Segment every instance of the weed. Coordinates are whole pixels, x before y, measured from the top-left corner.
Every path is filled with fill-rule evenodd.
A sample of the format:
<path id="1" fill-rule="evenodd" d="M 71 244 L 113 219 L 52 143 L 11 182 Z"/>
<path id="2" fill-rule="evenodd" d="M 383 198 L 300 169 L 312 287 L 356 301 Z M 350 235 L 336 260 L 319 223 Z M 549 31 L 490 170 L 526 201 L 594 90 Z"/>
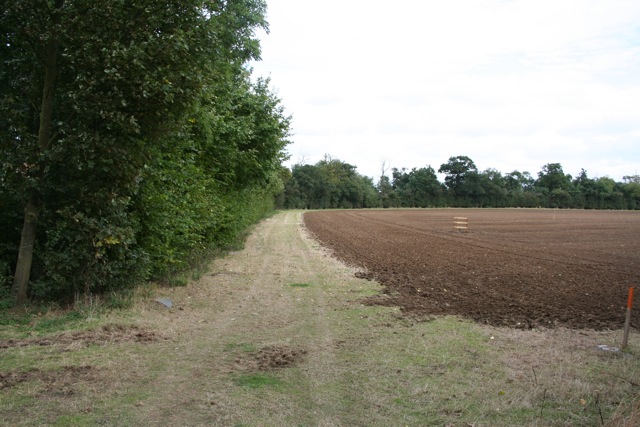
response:
<path id="1" fill-rule="evenodd" d="M 67 330 L 81 321 L 83 317 L 81 313 L 77 311 L 69 311 L 60 315 L 54 314 L 50 317 L 49 316 L 41 318 L 41 320 L 36 321 L 32 328 L 33 331 L 45 334 Z"/>
<path id="2" fill-rule="evenodd" d="M 133 306 L 134 298 L 134 294 L 133 290 L 128 290 L 123 291 L 119 292 L 113 292 L 107 295 L 106 301 L 107 299 L 106 306 L 107 308 L 120 310 L 121 309 L 128 309 Z"/>
<path id="3" fill-rule="evenodd" d="M 167 278 L 166 282 L 169 287 L 184 287 L 188 285 L 189 281 L 188 273 L 184 272 L 182 272 L 171 276 Z"/>
<path id="4" fill-rule="evenodd" d="M 26 325 L 30 323 L 31 319 L 31 313 L 25 310 L 13 309 L 5 309 L 0 311 L 0 326 L 17 326 Z"/>

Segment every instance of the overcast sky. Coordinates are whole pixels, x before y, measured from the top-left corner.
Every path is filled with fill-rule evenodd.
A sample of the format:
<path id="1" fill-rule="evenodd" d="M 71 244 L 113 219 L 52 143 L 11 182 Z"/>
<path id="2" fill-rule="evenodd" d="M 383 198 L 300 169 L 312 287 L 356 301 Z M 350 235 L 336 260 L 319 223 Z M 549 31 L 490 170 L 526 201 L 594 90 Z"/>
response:
<path id="1" fill-rule="evenodd" d="M 270 34 L 260 33 L 263 61 L 253 64 L 255 75 L 267 77 L 293 119 L 293 143 L 287 147 L 293 163 L 315 164 L 326 154 L 356 166 L 359 173 L 379 179 L 383 161 L 391 168 L 432 166 L 436 170 L 452 156 L 470 156 L 480 171 L 493 167 L 504 174 L 516 170 L 529 172 L 535 177 L 546 163 L 561 163 L 565 173 L 576 176 L 583 167 L 591 178 L 608 176 L 620 182 L 623 175 L 640 174 L 640 0 L 367 0 L 267 0 Z"/>

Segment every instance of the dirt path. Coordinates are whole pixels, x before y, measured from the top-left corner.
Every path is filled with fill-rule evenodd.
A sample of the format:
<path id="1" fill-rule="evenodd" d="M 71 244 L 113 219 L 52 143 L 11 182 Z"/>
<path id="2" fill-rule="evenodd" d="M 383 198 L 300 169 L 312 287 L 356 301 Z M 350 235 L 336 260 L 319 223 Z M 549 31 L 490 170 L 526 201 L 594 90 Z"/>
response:
<path id="1" fill-rule="evenodd" d="M 214 263 L 212 271 L 197 283 L 169 294 L 177 308 L 161 315 L 163 327 L 173 337 L 155 363 L 164 367 L 150 386 L 155 391 L 152 398 L 141 404 L 135 418 L 148 422 L 152 419 L 158 425 L 203 424 L 214 422 L 223 425 L 241 424 L 245 413 L 251 413 L 252 424 L 261 419 L 285 426 L 292 417 L 299 417 L 300 408 L 293 408 L 288 400 L 272 399 L 266 403 L 255 397 L 239 399 L 228 391 L 243 392 L 236 385 L 244 379 L 256 381 L 255 388 L 261 389 L 261 380 L 267 383 L 275 379 L 275 388 L 290 381 L 294 382 L 295 394 L 306 402 L 308 409 L 303 418 L 313 425 L 342 426 L 341 416 L 346 412 L 340 403 L 352 399 L 338 385 L 344 382 L 336 353 L 345 343 L 345 326 L 337 325 L 344 316 L 336 316 L 333 312 L 349 310 L 351 306 L 362 306 L 357 300 L 376 291 L 377 285 L 354 278 L 354 271 L 333 260 L 301 229 L 301 213 L 289 212 L 264 221 L 250 237 L 244 250 Z M 176 355 L 168 361 L 164 352 L 172 352 Z M 150 318 L 150 325 L 158 326 L 158 319 Z M 345 286 L 336 290 L 336 280 Z M 159 308 L 151 307 L 155 314 Z M 277 379 L 284 375 L 288 380 Z"/>

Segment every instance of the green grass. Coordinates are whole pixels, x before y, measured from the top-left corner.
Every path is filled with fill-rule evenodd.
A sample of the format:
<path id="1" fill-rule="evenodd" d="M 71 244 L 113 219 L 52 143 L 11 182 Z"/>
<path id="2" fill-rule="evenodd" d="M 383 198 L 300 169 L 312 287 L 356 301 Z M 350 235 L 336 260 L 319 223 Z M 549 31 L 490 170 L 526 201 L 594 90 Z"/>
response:
<path id="1" fill-rule="evenodd" d="M 41 311 L 36 308 L 32 308 L 27 310 L 19 309 L 8 310 L 0 315 L 0 338 L 23 338 L 29 335 L 35 335 L 42 336 L 79 328 L 88 322 L 87 313 L 77 310 L 49 310 L 45 312 Z"/>
<path id="2" fill-rule="evenodd" d="M 257 351 L 257 347 L 254 344 L 242 342 L 240 343 L 229 343 L 224 346 L 224 350 L 227 351 L 234 351 L 238 350 L 242 352 L 253 352 Z"/>
<path id="3" fill-rule="evenodd" d="M 289 286 L 295 288 L 306 288 L 311 286 L 310 284 L 306 283 L 294 283 L 289 285 Z"/>
<path id="4" fill-rule="evenodd" d="M 0 326 L 16 326 L 16 327 L 29 324 L 31 321 L 31 313 L 23 310 L 9 309 L 0 310 Z"/>
<path id="5" fill-rule="evenodd" d="M 64 415 L 58 418 L 53 424 L 53 426 L 58 427 L 72 427 L 95 426 L 95 420 L 93 416 L 89 414 L 76 414 L 74 415 Z"/>
<path id="6" fill-rule="evenodd" d="M 234 380 L 235 384 L 241 387 L 244 387 L 252 389 L 256 389 L 264 387 L 274 387 L 278 388 L 283 386 L 283 382 L 273 375 L 265 373 L 251 373 L 237 376 Z"/>
<path id="7" fill-rule="evenodd" d="M 36 321 L 35 322 L 31 329 L 35 332 L 42 334 L 48 334 L 71 329 L 80 322 L 85 319 L 80 312 L 74 311 L 70 311 L 61 315 L 48 318 L 44 318 Z"/>

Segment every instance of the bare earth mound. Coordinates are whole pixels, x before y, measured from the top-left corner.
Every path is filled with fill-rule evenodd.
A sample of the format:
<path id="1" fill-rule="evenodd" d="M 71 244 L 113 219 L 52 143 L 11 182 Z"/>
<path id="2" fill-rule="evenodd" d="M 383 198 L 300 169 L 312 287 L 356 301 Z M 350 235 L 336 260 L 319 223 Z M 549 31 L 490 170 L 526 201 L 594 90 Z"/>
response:
<path id="1" fill-rule="evenodd" d="M 305 227 L 342 260 L 365 269 L 361 276 L 379 281 L 386 289 L 385 296 L 373 301 L 379 304 L 399 306 L 409 314 L 422 315 L 455 314 L 488 324 L 525 328 L 560 325 L 574 328 L 619 329 L 624 323 L 628 288 L 640 283 L 640 212 L 621 211 L 533 210 L 504 209 L 468 210 L 441 209 L 433 210 L 337 211 L 309 212 L 304 215 Z M 466 216 L 469 222 L 468 232 L 459 232 L 452 227 L 454 216 Z"/>

